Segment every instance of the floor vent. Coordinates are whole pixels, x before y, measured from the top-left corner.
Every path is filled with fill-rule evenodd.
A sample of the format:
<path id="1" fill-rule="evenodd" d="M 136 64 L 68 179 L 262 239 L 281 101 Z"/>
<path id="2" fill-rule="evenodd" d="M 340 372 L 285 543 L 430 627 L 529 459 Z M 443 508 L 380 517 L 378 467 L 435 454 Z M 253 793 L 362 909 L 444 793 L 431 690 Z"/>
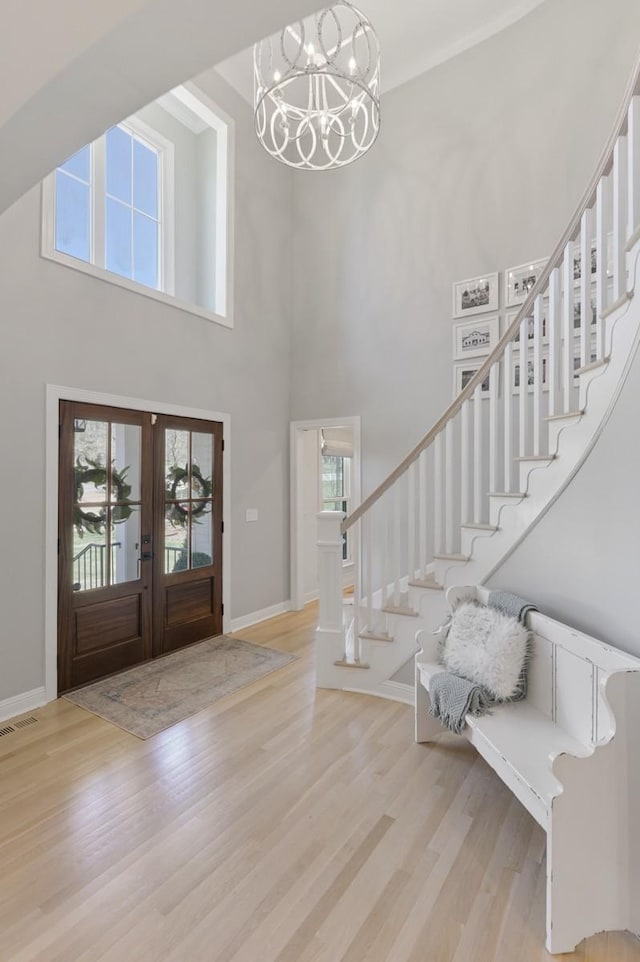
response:
<path id="1" fill-rule="evenodd" d="M 38 718 L 34 716 L 29 716 L 29 717 L 22 719 L 19 721 L 14 723 L 14 729 L 20 729 L 26 727 L 38 722 Z"/>
<path id="2" fill-rule="evenodd" d="M 14 732 L 15 732 L 15 728 L 11 726 L 7 726 L 0 728 L 0 737 L 10 734 Z"/>

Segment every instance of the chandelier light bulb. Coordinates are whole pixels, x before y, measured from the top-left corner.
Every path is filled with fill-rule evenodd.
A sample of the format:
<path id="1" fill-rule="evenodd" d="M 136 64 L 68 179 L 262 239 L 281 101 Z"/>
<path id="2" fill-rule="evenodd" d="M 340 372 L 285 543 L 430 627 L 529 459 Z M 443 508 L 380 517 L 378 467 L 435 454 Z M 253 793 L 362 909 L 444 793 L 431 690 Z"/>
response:
<path id="1" fill-rule="evenodd" d="M 362 156 L 375 142 L 380 128 L 380 57 L 377 37 L 369 19 L 348 0 L 341 0 L 312 17 L 286 27 L 277 35 L 259 42 L 254 49 L 255 125 L 258 138 L 267 151 L 280 162 L 299 169 L 324 170 L 345 166 Z"/>

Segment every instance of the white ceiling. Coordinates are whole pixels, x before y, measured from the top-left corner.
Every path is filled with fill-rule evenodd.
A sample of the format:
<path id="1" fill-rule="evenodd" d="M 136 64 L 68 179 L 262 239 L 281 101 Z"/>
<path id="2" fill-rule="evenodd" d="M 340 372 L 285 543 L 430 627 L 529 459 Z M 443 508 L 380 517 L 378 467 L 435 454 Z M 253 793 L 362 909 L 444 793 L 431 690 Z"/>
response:
<path id="1" fill-rule="evenodd" d="M 379 37 L 381 52 L 382 91 L 387 91 L 449 59 L 511 25 L 541 4 L 545 0 L 392 0 L 356 0 L 356 4 L 371 21 Z M 252 51 L 248 49 L 219 64 L 217 68 L 225 79 L 251 104 L 253 96 Z"/>

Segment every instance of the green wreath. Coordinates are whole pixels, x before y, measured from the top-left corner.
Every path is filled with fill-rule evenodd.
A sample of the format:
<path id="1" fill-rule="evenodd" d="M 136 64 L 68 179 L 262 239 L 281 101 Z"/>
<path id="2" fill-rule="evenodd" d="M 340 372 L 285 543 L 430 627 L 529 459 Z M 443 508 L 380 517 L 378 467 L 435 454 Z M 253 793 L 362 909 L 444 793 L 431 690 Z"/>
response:
<path id="1" fill-rule="evenodd" d="M 165 500 L 175 502 L 166 508 L 166 517 L 175 528 L 186 528 L 190 515 L 196 524 L 200 516 L 207 510 L 208 504 L 204 501 L 197 505 L 192 502 L 190 512 L 175 500 L 177 487 L 189 479 L 189 470 L 188 465 L 182 466 L 175 465 L 168 470 L 167 477 L 167 485 L 165 489 Z M 200 492 L 194 496 L 198 499 L 210 499 L 213 488 L 212 479 L 203 477 L 199 465 L 191 464 L 191 480 L 192 490 L 195 484 Z"/>
<path id="2" fill-rule="evenodd" d="M 82 499 L 85 485 L 90 484 L 107 492 L 107 483 L 110 482 L 112 492 L 115 491 L 117 496 L 113 499 L 119 502 L 128 501 L 132 488 L 126 481 L 128 466 L 119 471 L 113 466 L 108 470 L 100 461 L 86 457 L 84 462 L 79 457 L 74 467 L 75 502 L 73 520 L 78 535 L 81 539 L 85 532 L 100 536 L 104 534 L 107 526 L 106 510 L 102 508 L 99 513 L 84 510 L 80 503 Z M 120 504 L 111 508 L 111 523 L 116 524 L 124 522 L 131 516 L 133 509 L 127 505 Z"/>

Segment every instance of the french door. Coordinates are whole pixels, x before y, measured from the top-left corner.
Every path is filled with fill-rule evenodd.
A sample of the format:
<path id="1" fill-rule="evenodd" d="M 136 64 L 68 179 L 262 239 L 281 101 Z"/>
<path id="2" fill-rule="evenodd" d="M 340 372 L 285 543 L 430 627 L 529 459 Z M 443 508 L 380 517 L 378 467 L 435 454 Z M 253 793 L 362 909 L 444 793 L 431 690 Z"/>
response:
<path id="1" fill-rule="evenodd" d="M 222 424 L 86 404 L 60 402 L 58 626 L 58 673 L 61 692 L 213 635 L 222 632 Z"/>

